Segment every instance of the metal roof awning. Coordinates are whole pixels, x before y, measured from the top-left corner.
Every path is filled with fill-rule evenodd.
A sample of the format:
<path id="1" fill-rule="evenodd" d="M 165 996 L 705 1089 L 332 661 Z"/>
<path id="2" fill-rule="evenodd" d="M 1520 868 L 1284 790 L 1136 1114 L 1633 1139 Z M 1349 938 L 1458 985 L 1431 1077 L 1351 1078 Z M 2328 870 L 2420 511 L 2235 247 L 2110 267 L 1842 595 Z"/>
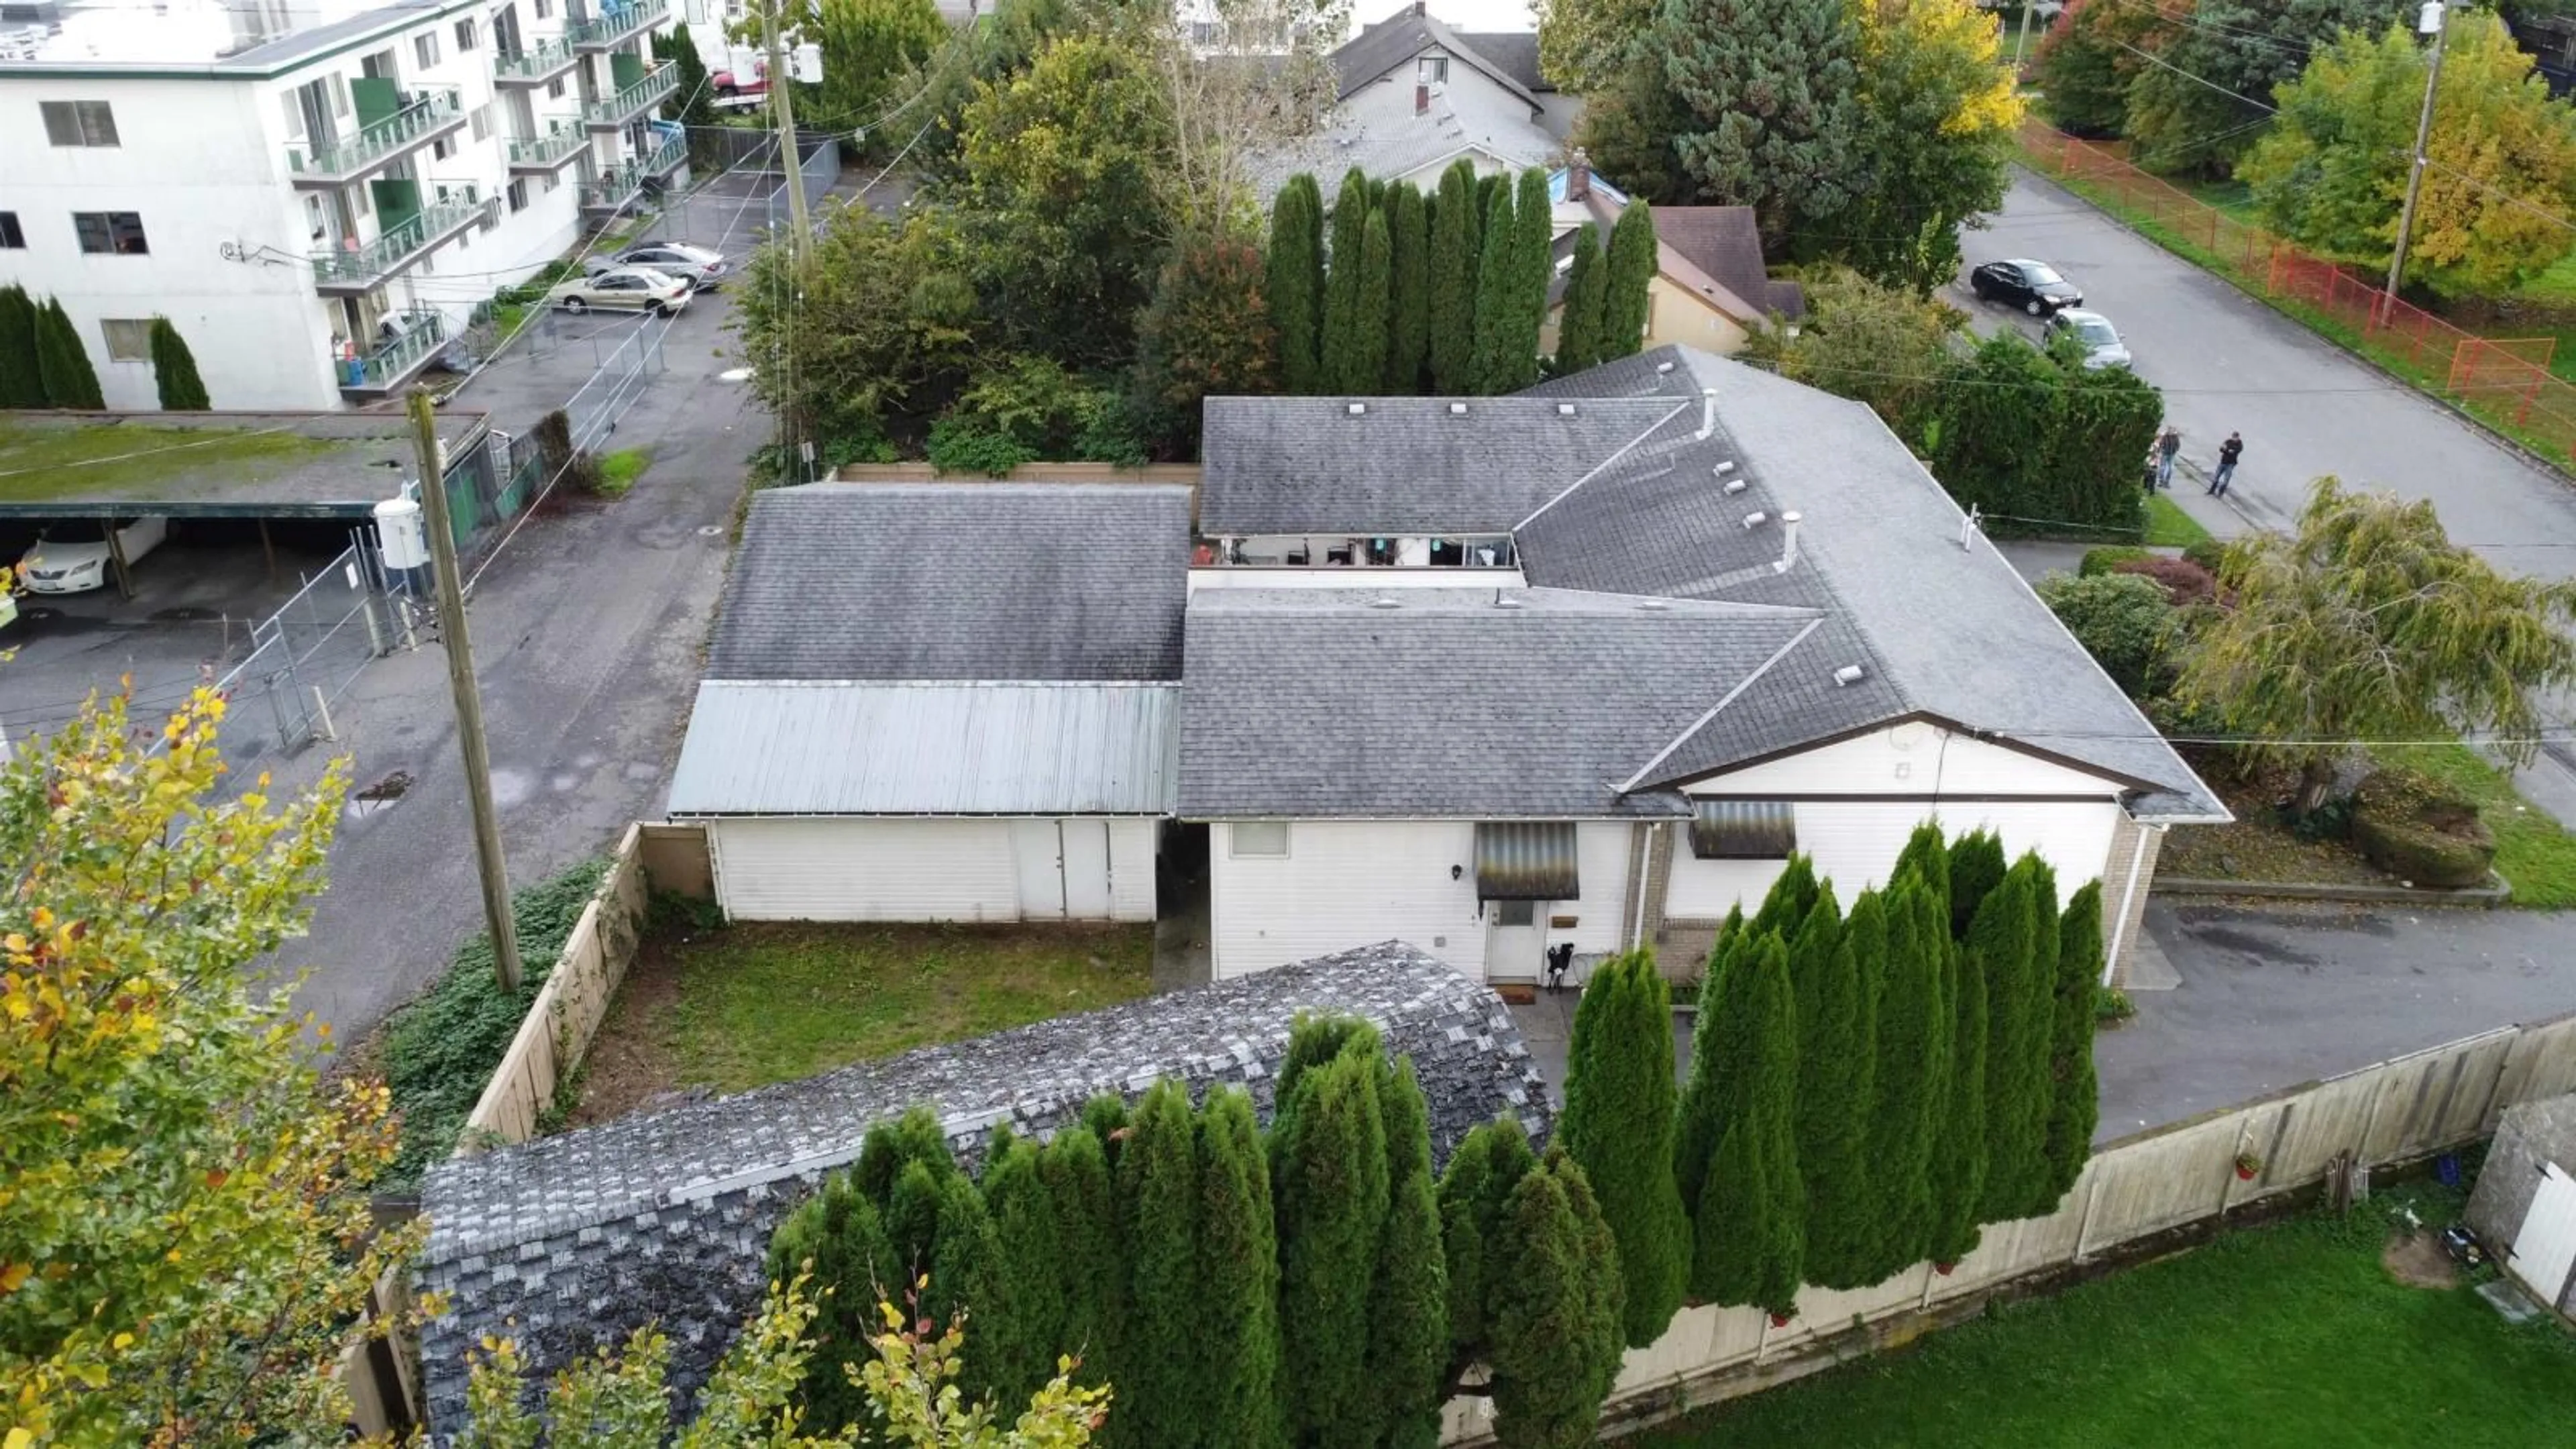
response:
<path id="1" fill-rule="evenodd" d="M 1692 854 L 1699 859 L 1784 859 L 1796 851 L 1794 807 L 1785 801 L 1695 799 L 1690 832 Z"/>
<path id="2" fill-rule="evenodd" d="M 1574 900 L 1580 898 L 1576 824 L 1567 820 L 1536 822 L 1479 822 L 1475 828 L 1475 870 L 1479 900 Z"/>

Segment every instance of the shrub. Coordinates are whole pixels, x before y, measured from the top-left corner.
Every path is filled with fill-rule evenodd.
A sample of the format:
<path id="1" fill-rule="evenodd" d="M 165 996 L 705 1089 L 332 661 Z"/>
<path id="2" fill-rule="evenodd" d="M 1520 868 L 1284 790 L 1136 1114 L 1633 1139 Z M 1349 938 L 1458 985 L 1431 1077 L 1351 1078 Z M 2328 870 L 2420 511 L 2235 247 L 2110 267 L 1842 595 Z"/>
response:
<path id="1" fill-rule="evenodd" d="M 2184 547 L 2181 557 L 2205 569 L 2214 577 L 2221 572 L 2227 545 L 2214 538 L 2202 538 Z"/>
<path id="2" fill-rule="evenodd" d="M 2351 836 L 2367 859 L 2386 872 L 2416 886 L 2453 889 L 2484 884 L 2494 857 L 2494 837 L 2472 803 L 2447 792 L 2436 782 L 2408 771 L 2380 770 L 2367 777 L 2356 792 L 2350 823 Z"/>
<path id="3" fill-rule="evenodd" d="M 2112 574 L 2148 578 L 2164 586 L 2170 604 L 2185 606 L 2211 601 L 2216 595 L 2216 579 L 2211 571 L 2187 559 L 2161 555 L 2121 561 L 2111 567 Z"/>
<path id="4" fill-rule="evenodd" d="M 1669 988 L 1656 971 L 1651 950 L 1618 955 L 1598 968 L 1582 994 L 1573 1023 L 1565 1088 L 1567 1101 L 1556 1138 L 1586 1171 L 1618 1244 L 1626 1291 L 1626 1338 L 1631 1347 L 1644 1347 L 1659 1337 L 1682 1302 L 1689 1267 L 1690 1229 L 1674 1174 L 1675 1081 Z"/>
<path id="5" fill-rule="evenodd" d="M 2124 571 L 2075 576 L 2053 572 L 2036 585 L 2040 597 L 2118 686 L 2134 698 L 2161 695 L 2173 680 L 2172 649 L 2178 638 L 2175 611 L 2170 593 L 2161 581 Z"/>
<path id="6" fill-rule="evenodd" d="M 2124 990 L 2110 987 L 2098 987 L 2093 1002 L 2096 1026 L 2116 1025 L 2133 1018 L 2137 1012 L 2136 1004 Z"/>
<path id="7" fill-rule="evenodd" d="M 571 443 L 569 417 L 563 409 L 557 409 L 541 417 L 535 428 L 541 463 L 546 479 L 562 481 L 577 491 L 596 494 L 601 491 L 602 477 L 598 461 L 586 450 L 576 450 Z"/>
<path id="8" fill-rule="evenodd" d="M 2156 557 L 2149 549 L 2126 545 L 2089 548 L 2082 556 L 2077 570 L 2080 577 L 2093 577 L 2113 572 L 2120 565 Z"/>
<path id="9" fill-rule="evenodd" d="M 928 459 L 937 471 L 1001 478 L 1010 474 L 1016 468 L 1037 458 L 1037 452 L 1006 432 L 993 429 L 965 418 L 943 418 L 932 424 L 927 443 Z"/>

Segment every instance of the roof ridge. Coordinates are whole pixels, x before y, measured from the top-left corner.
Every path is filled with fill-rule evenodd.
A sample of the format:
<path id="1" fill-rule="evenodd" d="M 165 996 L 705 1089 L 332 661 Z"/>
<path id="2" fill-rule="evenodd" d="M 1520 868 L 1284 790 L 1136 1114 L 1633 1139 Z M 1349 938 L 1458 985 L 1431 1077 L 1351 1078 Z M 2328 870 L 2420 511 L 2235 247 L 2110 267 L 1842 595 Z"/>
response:
<path id="1" fill-rule="evenodd" d="M 1739 682 L 1628 779 L 1617 787 L 1619 794 L 1626 795 L 1637 790 L 1651 771 L 1667 759 L 1713 720 L 1757 681 L 1765 677 L 1776 664 L 1823 625 L 1826 617 L 1820 610 L 1808 624 Z"/>

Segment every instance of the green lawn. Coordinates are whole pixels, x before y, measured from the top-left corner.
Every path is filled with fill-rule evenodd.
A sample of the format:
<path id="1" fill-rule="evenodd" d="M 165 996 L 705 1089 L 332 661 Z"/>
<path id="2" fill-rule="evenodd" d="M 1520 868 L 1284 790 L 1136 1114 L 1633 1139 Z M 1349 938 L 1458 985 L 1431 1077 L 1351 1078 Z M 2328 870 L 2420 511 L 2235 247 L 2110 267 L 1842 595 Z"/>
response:
<path id="1" fill-rule="evenodd" d="M 809 1076 L 843 1065 L 1127 1001 L 1150 991 L 1153 929 L 1150 925 L 1090 927 L 751 923 L 713 929 L 660 929 L 631 971 L 586 1061 L 578 1121 L 602 1120 L 673 1087 L 707 1087 L 723 1093 Z"/>
<path id="2" fill-rule="evenodd" d="M 127 424 L 104 425 L 65 421 L 0 422 L 0 496 L 15 501 L 45 500 L 85 491 L 137 487 L 180 475 L 236 481 L 252 481 L 287 474 L 339 445 L 309 440 L 292 433 L 216 428 L 159 428 Z"/>
<path id="3" fill-rule="evenodd" d="M 643 448 L 628 448 L 609 453 L 600 459 L 600 495 L 613 498 L 624 496 L 652 461 L 650 451 Z"/>
<path id="4" fill-rule="evenodd" d="M 2491 764 L 2465 743 L 2438 746 L 2377 746 L 2373 753 L 2389 764 L 2410 768 L 2444 782 L 2480 807 L 2480 815 L 2494 834 L 2497 848 L 2492 867 L 2511 884 L 2513 906 L 2537 909 L 2576 908 L 2576 838 L 2546 812 L 2523 801 L 2514 790 L 2509 773 Z"/>
<path id="5" fill-rule="evenodd" d="M 2212 533 L 2163 492 L 2159 492 L 2146 499 L 2143 543 L 2147 546 L 2186 547 L 2212 537 Z"/>
<path id="6" fill-rule="evenodd" d="M 2465 1288 L 2431 1290 L 2398 1284 L 2381 1265 L 2382 1208 L 2364 1207 L 2350 1224 L 2312 1217 L 2232 1234 L 2194 1252 L 2035 1301 L 1996 1307 L 1980 1320 L 1931 1334 L 1917 1344 L 1721 1406 L 1633 1442 L 1654 1449 L 1826 1449 L 1830 1446 L 1921 1446 L 1925 1449 L 2101 1449 L 2105 1446 L 2252 1449 L 2383 1449 L 2396 1445 L 2533 1446 L 2567 1443 L 2576 1404 L 2576 1340 L 2549 1324 L 2509 1327 Z"/>

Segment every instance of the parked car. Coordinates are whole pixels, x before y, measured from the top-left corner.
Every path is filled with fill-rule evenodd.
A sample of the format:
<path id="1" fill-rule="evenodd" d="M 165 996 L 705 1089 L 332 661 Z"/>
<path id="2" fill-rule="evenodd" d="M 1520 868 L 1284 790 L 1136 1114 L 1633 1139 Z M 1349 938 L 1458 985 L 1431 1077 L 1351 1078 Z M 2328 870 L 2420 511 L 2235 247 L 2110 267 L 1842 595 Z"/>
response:
<path id="1" fill-rule="evenodd" d="M 766 96 L 769 88 L 765 62 L 756 62 L 749 75 L 740 75 L 729 69 L 716 71 L 710 78 L 718 101 L 761 98 Z"/>
<path id="2" fill-rule="evenodd" d="M 2003 302 L 2020 307 L 2032 317 L 2043 317 L 2060 309 L 2082 307 L 2084 299 L 2080 290 L 2045 262 L 2026 259 L 2014 259 L 1989 263 L 1975 269 L 1970 276 L 1970 287 L 1979 300 Z"/>
<path id="3" fill-rule="evenodd" d="M 89 519 L 48 526 L 20 558 L 17 572 L 28 591 L 44 593 L 77 593 L 102 588 L 109 580 L 111 552 L 108 536 L 109 520 Z M 170 520 L 162 516 L 146 516 L 115 523 L 116 543 L 129 566 L 166 540 Z"/>
<path id="4" fill-rule="evenodd" d="M 621 267 L 642 267 L 690 282 L 696 290 L 712 290 L 727 272 L 729 264 L 722 254 L 711 249 L 683 243 L 657 242 L 630 247 L 611 256 L 592 257 L 585 264 L 585 269 L 594 275 Z"/>
<path id="5" fill-rule="evenodd" d="M 686 306 L 694 289 L 690 282 L 645 267 L 615 267 L 601 273 L 563 282 L 547 293 L 550 305 L 578 314 L 594 308 L 646 311 L 669 317 Z"/>
<path id="6" fill-rule="evenodd" d="M 2128 367 L 2132 361 L 2131 353 L 2111 322 L 2101 313 L 2069 307 L 2049 315 L 2043 330 L 2050 342 L 2061 336 L 2071 336 L 2081 350 L 2084 364 L 2087 368 Z"/>

